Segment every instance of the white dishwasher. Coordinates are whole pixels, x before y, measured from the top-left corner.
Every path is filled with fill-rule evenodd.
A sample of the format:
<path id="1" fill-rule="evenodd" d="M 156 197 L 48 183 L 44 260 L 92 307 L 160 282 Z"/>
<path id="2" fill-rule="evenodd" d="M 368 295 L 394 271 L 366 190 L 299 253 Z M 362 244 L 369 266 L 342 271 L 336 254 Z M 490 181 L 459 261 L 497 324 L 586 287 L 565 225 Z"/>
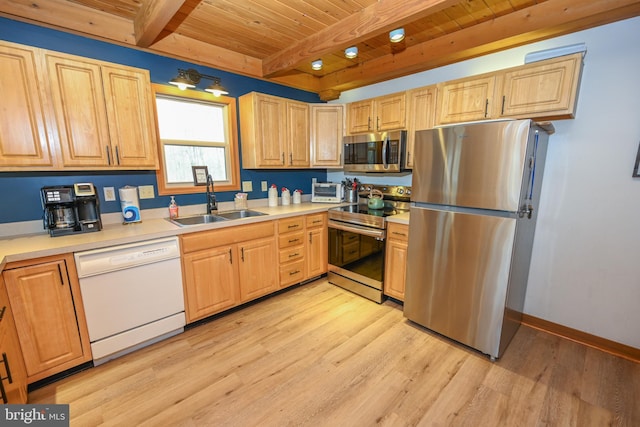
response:
<path id="1" fill-rule="evenodd" d="M 75 253 L 75 259 L 87 322 L 94 364 L 97 365 L 145 346 L 177 334 L 184 330 L 185 318 L 179 243 L 177 237 L 171 237 Z"/>

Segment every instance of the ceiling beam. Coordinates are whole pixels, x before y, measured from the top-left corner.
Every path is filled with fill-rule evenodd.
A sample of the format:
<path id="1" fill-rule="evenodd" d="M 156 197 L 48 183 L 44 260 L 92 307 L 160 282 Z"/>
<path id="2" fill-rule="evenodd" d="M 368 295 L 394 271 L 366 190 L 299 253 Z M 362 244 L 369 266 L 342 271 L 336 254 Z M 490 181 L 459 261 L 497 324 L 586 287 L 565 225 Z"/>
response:
<path id="1" fill-rule="evenodd" d="M 343 91 L 434 68 L 514 47 L 629 18 L 640 14 L 640 0 L 608 0 L 604 1 L 578 0 L 549 0 L 530 7 L 455 32 L 411 47 L 400 53 L 392 54 L 365 62 L 356 67 L 348 68 L 321 77 L 321 91 Z"/>
<path id="2" fill-rule="evenodd" d="M 180 9 L 186 0 L 144 0 L 134 20 L 135 40 L 136 45 L 142 47 L 149 47 L 157 38 L 165 27 L 173 18 Z"/>
<path id="3" fill-rule="evenodd" d="M 441 10 L 451 5 L 459 3 L 461 0 L 380 0 L 372 5 L 314 34 L 263 60 L 262 68 L 264 77 L 272 77 L 280 73 L 296 68 L 299 64 L 317 59 L 323 55 L 335 52 L 416 20 Z"/>

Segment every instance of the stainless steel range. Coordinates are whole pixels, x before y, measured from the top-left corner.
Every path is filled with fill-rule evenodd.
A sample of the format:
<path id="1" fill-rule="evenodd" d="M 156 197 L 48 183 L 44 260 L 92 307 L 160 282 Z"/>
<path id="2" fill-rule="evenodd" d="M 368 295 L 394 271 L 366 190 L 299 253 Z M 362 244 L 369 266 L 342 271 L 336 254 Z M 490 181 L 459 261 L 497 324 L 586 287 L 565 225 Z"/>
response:
<path id="1" fill-rule="evenodd" d="M 385 255 L 386 217 L 409 211 L 410 205 L 411 187 L 362 184 L 358 188 L 359 200 L 357 204 L 333 208 L 328 211 L 329 223 L 329 268 L 328 281 L 380 304 L 384 300 L 383 285 Z M 382 192 L 383 207 L 379 209 L 369 208 L 369 197 L 373 189 Z"/>

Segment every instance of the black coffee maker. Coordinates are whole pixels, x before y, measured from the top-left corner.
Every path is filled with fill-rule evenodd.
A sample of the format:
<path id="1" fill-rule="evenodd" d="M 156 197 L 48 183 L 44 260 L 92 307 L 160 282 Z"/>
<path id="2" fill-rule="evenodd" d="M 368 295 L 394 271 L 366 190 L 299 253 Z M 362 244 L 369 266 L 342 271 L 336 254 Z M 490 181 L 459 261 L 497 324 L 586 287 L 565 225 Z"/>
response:
<path id="1" fill-rule="evenodd" d="M 44 212 L 44 226 L 52 237 L 70 234 L 99 231 L 102 227 L 99 206 L 99 199 L 94 185 L 90 183 L 77 183 L 70 186 L 56 186 L 42 187 L 41 192 L 42 201 Z"/>

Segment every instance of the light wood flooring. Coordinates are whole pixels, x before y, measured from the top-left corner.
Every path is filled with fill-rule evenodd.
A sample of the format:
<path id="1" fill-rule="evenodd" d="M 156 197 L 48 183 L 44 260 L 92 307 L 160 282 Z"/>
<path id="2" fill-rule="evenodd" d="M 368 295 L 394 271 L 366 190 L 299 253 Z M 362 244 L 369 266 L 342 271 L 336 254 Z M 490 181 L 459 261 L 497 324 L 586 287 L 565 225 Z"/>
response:
<path id="1" fill-rule="evenodd" d="M 497 362 L 404 320 L 401 307 L 391 301 L 378 305 L 332 285 L 321 279 L 245 308 L 147 348 L 67 378 L 30 393 L 30 403 L 70 403 L 71 426 L 113 425 L 124 426 L 412 426 L 417 425 L 440 426 L 458 425 L 481 426 L 640 426 L 640 365 L 524 326 L 520 328 L 504 355 Z"/>

